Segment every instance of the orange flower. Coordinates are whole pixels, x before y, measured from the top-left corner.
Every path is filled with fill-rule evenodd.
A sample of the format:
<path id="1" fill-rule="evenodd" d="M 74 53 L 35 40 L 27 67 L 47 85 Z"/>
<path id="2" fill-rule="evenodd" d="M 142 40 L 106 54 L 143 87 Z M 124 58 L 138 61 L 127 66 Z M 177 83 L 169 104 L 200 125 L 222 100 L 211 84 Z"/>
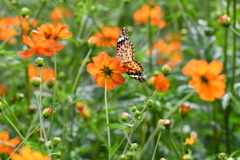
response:
<path id="1" fill-rule="evenodd" d="M 30 18 L 24 17 L 21 25 L 22 29 L 26 30 L 24 31 L 29 31 L 31 27 L 36 27 L 38 24 L 37 20 L 33 19 L 35 18 Z M 18 18 L 18 21 L 20 21 L 20 18 Z"/>
<path id="2" fill-rule="evenodd" d="M 63 49 L 63 46 L 59 43 L 61 42 L 57 42 L 52 39 L 47 40 L 43 40 L 35 37 L 32 39 L 26 35 L 22 35 L 22 40 L 24 44 L 29 46 L 33 48 L 27 50 L 23 52 L 21 52 L 17 53 L 25 59 L 28 59 L 30 57 L 35 53 L 38 55 L 42 55 L 42 54 L 47 56 L 51 56 L 56 54 L 55 50 L 56 51 L 59 51 Z"/>
<path id="3" fill-rule="evenodd" d="M 5 40 L 9 37 L 11 39 L 7 42 L 11 42 L 16 35 L 17 35 L 17 31 L 12 28 L 15 26 L 13 18 L 9 17 L 5 17 L 5 18 L 0 19 L 0 40 L 4 41 Z"/>
<path id="4" fill-rule="evenodd" d="M 190 106 L 181 105 L 179 109 L 179 113 L 183 116 L 186 116 L 190 111 Z"/>
<path id="5" fill-rule="evenodd" d="M 156 6 L 152 8 L 151 8 L 147 5 L 146 4 L 144 5 L 138 10 L 133 14 L 133 18 L 134 18 L 136 24 L 147 23 L 148 23 L 148 19 L 150 16 L 151 20 L 151 25 L 156 27 L 163 28 L 166 26 L 166 22 L 162 20 L 161 19 L 165 16 L 163 15 L 165 14 L 161 13 L 161 9 L 160 6 Z"/>
<path id="6" fill-rule="evenodd" d="M 98 32 L 93 35 L 95 37 L 98 37 L 97 41 L 96 38 L 95 39 L 96 41 L 92 43 L 96 43 L 97 47 L 107 47 L 116 46 L 117 40 L 120 32 L 120 28 L 118 27 L 111 28 L 107 27 L 103 27 L 105 28 L 102 28 L 101 32 Z"/>
<path id="7" fill-rule="evenodd" d="M 7 92 L 8 91 L 6 87 L 5 86 L 0 84 L 0 96 L 3 95 L 5 95 Z"/>
<path id="8" fill-rule="evenodd" d="M 126 73 L 126 71 L 121 65 L 121 64 L 116 57 L 111 58 L 108 54 L 104 52 L 100 52 L 97 57 L 92 57 L 92 59 L 94 63 L 91 63 L 87 65 L 87 71 L 91 74 L 89 75 L 94 76 L 94 78 L 98 86 L 105 86 L 105 89 L 108 90 L 112 89 L 117 85 L 121 85 L 123 84 L 125 80 L 122 75 L 119 74 L 124 73 Z M 107 85 L 105 85 L 105 84 L 105 79 L 107 83 Z"/>
<path id="9" fill-rule="evenodd" d="M 39 77 L 40 75 L 40 71 L 38 67 L 37 67 L 33 64 L 29 64 L 28 66 L 28 70 L 29 82 L 31 78 L 34 77 Z M 45 82 L 52 78 L 54 78 L 54 70 L 52 68 L 48 68 L 42 67 L 42 70 L 43 82 Z"/>
<path id="10" fill-rule="evenodd" d="M 45 156 L 43 155 L 39 152 L 35 151 L 31 151 L 31 149 L 25 146 L 26 147 L 22 147 L 20 150 L 20 153 L 22 154 L 14 154 L 11 159 L 14 160 L 50 160 L 50 157 L 49 156 Z"/>
<path id="11" fill-rule="evenodd" d="M 192 59 L 182 70 L 183 74 L 187 76 L 192 77 L 192 80 L 189 81 L 188 84 L 196 89 L 196 91 L 199 95 L 202 100 L 207 101 L 214 101 L 216 97 L 217 98 L 221 98 L 225 93 L 224 89 L 225 89 L 226 86 L 223 80 L 225 77 L 225 75 L 219 75 L 223 68 L 222 64 L 219 61 L 215 60 L 208 64 L 205 60 L 198 60 Z"/>
<path id="12" fill-rule="evenodd" d="M 185 143 L 191 145 L 193 144 L 197 136 L 196 133 L 192 133 L 190 137 L 191 138 L 186 138 Z"/>
<path id="13" fill-rule="evenodd" d="M 57 25 L 49 24 L 43 24 L 39 27 L 37 27 L 38 31 L 34 30 L 32 32 L 33 35 L 39 37 L 44 40 L 49 39 L 67 39 L 71 37 L 72 35 L 72 33 L 68 31 L 68 27 L 67 26 L 60 23 L 55 24 Z"/>
<path id="14" fill-rule="evenodd" d="M 170 86 L 169 80 L 166 78 L 165 78 L 163 74 L 158 74 L 160 75 L 154 76 L 154 80 L 153 83 L 155 87 L 156 90 L 160 92 L 163 92 L 168 90 Z"/>
<path id="15" fill-rule="evenodd" d="M 52 21 L 57 22 L 61 21 L 64 17 L 69 17 L 67 18 L 71 17 L 72 13 L 71 10 L 67 9 L 66 8 L 62 6 L 58 6 L 58 7 L 52 10 L 51 13 L 50 18 Z"/>
<path id="16" fill-rule="evenodd" d="M 161 65 L 162 64 L 168 63 L 171 67 L 176 67 L 176 64 L 182 61 L 183 59 L 182 55 L 181 54 L 180 49 L 181 45 L 180 45 L 179 41 L 174 40 L 169 44 L 168 44 L 162 40 L 157 40 L 159 41 L 155 42 L 151 50 L 150 49 L 150 53 L 154 52 L 156 49 L 158 53 L 157 55 L 162 58 L 156 62 Z"/>
<path id="17" fill-rule="evenodd" d="M 6 154 L 11 155 L 15 148 L 20 142 L 21 141 L 17 138 L 19 137 L 15 137 L 14 139 L 9 140 L 9 136 L 8 132 L 4 131 L 2 132 L 0 132 L 0 154 L 4 153 L 8 153 Z"/>

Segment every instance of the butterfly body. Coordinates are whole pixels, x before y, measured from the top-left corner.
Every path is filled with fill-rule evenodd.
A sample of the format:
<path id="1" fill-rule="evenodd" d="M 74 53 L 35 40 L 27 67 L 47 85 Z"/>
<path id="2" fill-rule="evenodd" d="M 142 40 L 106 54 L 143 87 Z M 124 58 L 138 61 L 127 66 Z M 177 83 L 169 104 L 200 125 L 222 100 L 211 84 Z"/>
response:
<path id="1" fill-rule="evenodd" d="M 128 75 L 133 78 L 139 81 L 140 82 L 146 82 L 146 80 L 143 75 L 144 69 L 141 63 L 136 60 L 135 61 L 134 55 L 135 57 L 135 49 L 133 44 L 130 40 L 128 36 L 128 29 L 125 27 L 124 26 L 120 33 L 117 44 L 116 56 L 119 61 L 123 63 L 123 66 L 126 70 Z"/>

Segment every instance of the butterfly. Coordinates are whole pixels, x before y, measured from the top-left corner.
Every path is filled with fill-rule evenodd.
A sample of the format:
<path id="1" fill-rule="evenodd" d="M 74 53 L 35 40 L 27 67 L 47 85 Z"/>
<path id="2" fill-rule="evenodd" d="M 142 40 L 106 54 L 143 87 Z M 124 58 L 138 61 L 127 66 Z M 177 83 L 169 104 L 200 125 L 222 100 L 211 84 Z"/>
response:
<path id="1" fill-rule="evenodd" d="M 133 44 L 130 40 L 128 36 L 128 29 L 125 27 L 123 27 L 120 33 L 117 43 L 116 56 L 119 61 L 123 63 L 123 66 L 127 72 L 128 75 L 133 78 L 140 82 L 146 82 L 146 80 L 143 75 L 144 69 L 141 63 L 136 60 L 135 59 L 135 49 Z"/>

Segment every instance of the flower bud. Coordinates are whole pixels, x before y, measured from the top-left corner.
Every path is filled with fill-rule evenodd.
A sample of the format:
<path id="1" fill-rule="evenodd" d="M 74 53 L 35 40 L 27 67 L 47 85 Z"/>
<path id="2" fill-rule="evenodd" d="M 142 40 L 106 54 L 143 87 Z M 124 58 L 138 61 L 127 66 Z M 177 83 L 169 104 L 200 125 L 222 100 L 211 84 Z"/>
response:
<path id="1" fill-rule="evenodd" d="M 163 119 L 159 119 L 157 125 L 160 126 L 158 127 L 163 126 L 164 122 L 164 120 Z"/>
<path id="2" fill-rule="evenodd" d="M 35 112 L 36 108 L 36 106 L 34 105 L 30 105 L 28 108 L 29 113 L 32 114 Z"/>
<path id="3" fill-rule="evenodd" d="M 130 109 L 133 113 L 137 111 L 138 110 L 136 106 L 131 106 Z"/>
<path id="4" fill-rule="evenodd" d="M 85 109 L 80 112 L 80 113 L 82 117 L 86 120 L 90 118 L 91 114 L 89 109 Z"/>
<path id="5" fill-rule="evenodd" d="M 140 111 L 136 111 L 134 114 L 135 117 L 137 117 L 141 115 L 141 112 Z"/>
<path id="6" fill-rule="evenodd" d="M 45 108 L 42 114 L 44 118 L 50 118 L 52 116 L 53 112 L 54 111 L 50 108 L 46 108 L 46 110 Z"/>
<path id="7" fill-rule="evenodd" d="M 43 138 L 39 138 L 39 143 L 45 143 L 45 139 Z"/>
<path id="8" fill-rule="evenodd" d="M 190 106 L 181 105 L 179 109 L 179 113 L 180 113 L 182 117 L 184 117 L 188 114 L 190 110 Z"/>
<path id="9" fill-rule="evenodd" d="M 169 129 L 172 123 L 171 121 L 167 119 L 168 120 L 164 120 L 163 124 L 167 130 L 168 129 Z"/>
<path id="10" fill-rule="evenodd" d="M 78 111 L 82 111 L 84 109 L 84 105 L 86 105 L 82 102 L 77 102 L 75 105 L 75 106 Z"/>
<path id="11" fill-rule="evenodd" d="M 48 78 L 47 84 L 46 84 L 49 89 L 51 89 L 56 83 L 56 79 L 54 78 L 50 78 L 49 80 Z"/>
<path id="12" fill-rule="evenodd" d="M 126 153 L 127 157 L 131 159 L 131 158 L 135 157 L 135 156 L 134 152 L 130 151 L 129 151 Z"/>
<path id="13" fill-rule="evenodd" d="M 121 154 L 119 157 L 120 160 L 127 160 L 127 156 L 125 154 Z"/>
<path id="14" fill-rule="evenodd" d="M 152 99 L 148 99 L 146 103 L 148 107 L 152 107 L 155 103 Z"/>
<path id="15" fill-rule="evenodd" d="M 21 100 L 25 98 L 25 95 L 23 93 L 19 93 L 18 95 L 18 99 Z"/>
<path id="16" fill-rule="evenodd" d="M 131 149 L 136 150 L 138 149 L 138 144 L 136 143 L 132 143 L 131 145 Z"/>
<path id="17" fill-rule="evenodd" d="M 153 74 L 155 76 L 160 75 L 158 74 L 162 74 L 157 70 L 155 70 Z"/>
<path id="18" fill-rule="evenodd" d="M 38 88 L 41 84 L 41 78 L 37 77 L 32 77 L 30 80 L 31 85 L 35 87 L 36 88 Z"/>
<path id="19" fill-rule="evenodd" d="M 150 76 L 152 77 L 148 78 L 147 82 L 149 86 L 150 84 L 152 86 L 154 83 L 154 76 Z"/>
<path id="20" fill-rule="evenodd" d="M 28 8 L 24 7 L 22 8 L 21 9 L 21 13 L 22 17 L 25 17 L 29 15 L 30 10 Z"/>
<path id="21" fill-rule="evenodd" d="M 230 25 L 230 21 L 231 21 L 230 17 L 227 17 L 229 16 L 225 14 L 221 16 L 220 16 L 218 20 L 218 24 L 224 27 L 229 27 Z"/>
<path id="22" fill-rule="evenodd" d="M 168 159 L 162 158 L 159 160 L 166 160 Z"/>
<path id="23" fill-rule="evenodd" d="M 192 159 L 191 155 L 187 154 L 183 156 L 183 160 L 192 160 Z"/>
<path id="24" fill-rule="evenodd" d="M 225 153 L 219 153 L 218 156 L 219 159 L 222 159 L 227 158 Z"/>
<path id="25" fill-rule="evenodd" d="M 162 72 L 164 75 L 165 76 L 169 75 L 172 71 L 172 68 L 168 65 L 165 64 L 162 68 Z"/>
<path id="26" fill-rule="evenodd" d="M 54 137 L 52 143 L 53 146 L 56 147 L 58 146 L 61 141 L 61 138 L 59 137 Z"/>
<path id="27" fill-rule="evenodd" d="M 123 112 L 121 115 L 121 120 L 125 122 L 128 120 L 129 116 L 130 115 L 126 112 Z"/>
<path id="28" fill-rule="evenodd" d="M 36 66 L 39 67 L 43 67 L 45 63 L 44 59 L 40 57 L 38 57 L 35 61 Z"/>
<path id="29" fill-rule="evenodd" d="M 1 113 L 3 109 L 3 105 L 1 101 L 0 103 L 0 111 Z"/>
<path id="30" fill-rule="evenodd" d="M 92 47 L 96 45 L 97 45 L 97 47 L 100 42 L 100 38 L 96 36 L 91 36 L 88 40 L 89 47 Z"/>

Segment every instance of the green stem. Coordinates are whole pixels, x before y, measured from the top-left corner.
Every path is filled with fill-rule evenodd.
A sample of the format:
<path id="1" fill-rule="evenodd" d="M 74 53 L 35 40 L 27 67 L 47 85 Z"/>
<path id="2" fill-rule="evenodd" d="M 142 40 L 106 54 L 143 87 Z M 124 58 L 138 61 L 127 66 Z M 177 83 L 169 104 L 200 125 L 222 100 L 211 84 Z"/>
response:
<path id="1" fill-rule="evenodd" d="M 57 57 L 55 53 L 54 58 L 54 75 L 57 81 Z M 56 91 L 57 87 L 56 89 L 57 82 L 54 87 L 54 105 L 56 102 Z"/>
<path id="2" fill-rule="evenodd" d="M 61 152 L 62 153 L 61 156 L 61 160 L 63 160 L 65 159 L 64 155 L 65 156 L 66 149 L 65 151 L 66 147 L 67 149 L 66 144 L 67 146 L 66 142 L 67 128 L 68 114 L 68 107 L 66 106 L 64 106 L 64 112 L 63 110 L 64 114 L 63 112 L 64 119 L 63 134 L 63 139 L 62 137 L 63 143 L 65 146 L 62 147 Z"/>
<path id="3" fill-rule="evenodd" d="M 195 92 L 195 90 L 193 90 L 190 92 L 182 99 L 174 106 L 172 108 L 164 117 L 163 119 L 168 119 L 172 113 L 174 113 L 179 107 L 181 105 L 192 96 Z"/>
<path id="4" fill-rule="evenodd" d="M 160 128 L 158 127 L 156 127 L 154 131 L 152 133 L 147 141 L 144 146 L 140 151 L 141 152 L 137 154 L 137 158 L 135 159 L 140 160 L 142 157 L 143 153 L 147 150 L 150 143 L 154 138 L 155 136 L 158 132 Z M 161 132 L 160 133 L 161 135 Z"/>
<path id="5" fill-rule="evenodd" d="M 224 57 L 223 66 L 224 74 L 228 73 L 227 72 L 227 62 L 228 58 L 227 54 L 228 42 L 228 38 L 225 38 L 224 47 Z M 224 37 L 228 37 L 228 28 L 225 29 L 225 33 Z"/>
<path id="6" fill-rule="evenodd" d="M 47 0 L 43 0 L 43 1 L 35 17 L 35 19 L 38 19 L 42 11 L 42 10 L 45 6 L 47 2 Z"/>
<path id="7" fill-rule="evenodd" d="M 168 129 L 170 128 L 166 129 L 167 134 L 169 138 L 174 149 L 174 150 L 178 156 L 180 160 L 181 158 L 182 160 L 182 157 L 175 144 L 170 133 L 170 129 Z"/>
<path id="8" fill-rule="evenodd" d="M 94 130 L 100 140 L 105 144 L 103 145 L 108 145 L 108 142 L 106 140 L 99 131 L 95 124 L 91 121 L 89 122 L 89 126 L 92 128 L 93 132 Z"/>
<path id="9" fill-rule="evenodd" d="M 11 109 L 5 100 L 1 97 L 0 98 L 0 99 L 2 102 L 8 109 L 11 114 L 11 115 L 15 120 L 16 121 L 18 126 L 20 127 L 22 132 L 25 134 L 25 131 L 21 124 Z"/>
<path id="10" fill-rule="evenodd" d="M 147 128 L 147 119 L 148 118 L 144 118 L 143 122 L 144 120 L 143 124 L 142 133 L 141 139 L 142 138 L 141 140 L 142 144 L 141 142 L 141 147 L 143 147 L 145 143 Z M 148 111 L 148 110 L 147 108 L 146 115 L 145 117 L 147 117 Z"/>
<path id="11" fill-rule="evenodd" d="M 104 97 L 105 101 L 106 115 L 107 130 L 108 140 L 108 144 L 109 156 L 109 160 L 111 160 L 111 150 L 110 152 L 111 148 L 111 144 L 110 131 L 109 122 L 108 111 L 107 96 L 107 85 L 108 85 L 107 81 L 107 77 L 105 77 L 105 88 Z"/>
<path id="12" fill-rule="evenodd" d="M 18 150 L 22 145 L 24 142 L 26 145 L 25 141 L 22 141 L 15 149 L 12 153 L 8 158 L 7 160 L 8 160 L 13 156 L 11 155 L 15 155 L 13 154 L 18 151 Z M 35 126 L 35 130 L 34 128 L 33 131 L 30 133 L 26 135 L 25 139 L 27 140 L 36 130 L 37 129 L 39 128 L 40 124 L 38 124 L 36 128 Z"/>
<path id="13" fill-rule="evenodd" d="M 155 160 L 155 157 L 158 146 L 161 136 L 161 132 L 160 130 L 158 137 L 154 150 L 152 158 L 152 160 Z"/>
<path id="14" fill-rule="evenodd" d="M 2 112 L 1 111 L 2 114 L 11 125 L 22 139 L 23 139 L 24 142 L 27 143 L 27 141 L 22 135 L 15 125 L 14 126 L 14 122 L 13 124 L 12 121 Z"/>
<path id="15" fill-rule="evenodd" d="M 182 116 L 181 121 L 181 126 L 180 127 L 181 131 L 180 136 L 182 148 L 182 152 L 184 156 L 185 154 L 184 144 L 183 137 L 183 122 L 184 118 Z"/>
<path id="16" fill-rule="evenodd" d="M 236 30 L 235 26 L 229 26 L 229 27 L 236 35 L 240 36 L 240 33 Z M 235 36 L 234 35 L 234 37 L 235 37 Z"/>
<path id="17" fill-rule="evenodd" d="M 39 96 L 38 94 L 39 98 L 38 97 L 39 100 L 38 109 L 40 121 L 40 138 L 44 138 L 42 136 L 43 131 L 43 127 L 42 112 L 42 85 L 44 84 L 41 84 L 40 87 Z M 42 83 L 42 69 L 40 66 L 40 77 Z"/>
<path id="18" fill-rule="evenodd" d="M 83 68 L 85 65 L 92 51 L 92 49 L 91 47 L 87 54 L 83 61 L 83 62 L 79 69 L 75 80 L 74 83 L 71 93 L 71 95 L 75 92 L 76 88 L 78 82 L 83 69 Z"/>

